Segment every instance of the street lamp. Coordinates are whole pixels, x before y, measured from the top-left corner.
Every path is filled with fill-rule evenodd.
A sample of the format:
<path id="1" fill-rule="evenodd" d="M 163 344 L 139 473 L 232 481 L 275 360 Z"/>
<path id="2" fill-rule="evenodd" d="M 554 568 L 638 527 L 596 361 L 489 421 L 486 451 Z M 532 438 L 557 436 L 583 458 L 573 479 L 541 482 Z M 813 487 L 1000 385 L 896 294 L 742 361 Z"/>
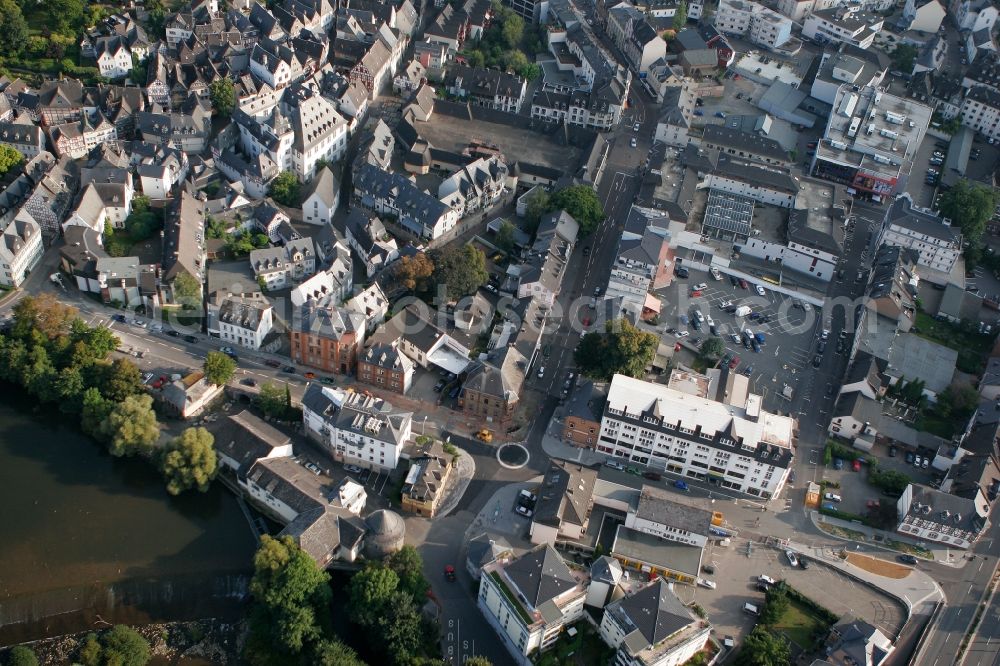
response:
<path id="1" fill-rule="evenodd" d="M 422 425 L 421 431 L 421 435 L 425 434 L 426 423 L 427 419 L 427 415 L 424 415 Z"/>

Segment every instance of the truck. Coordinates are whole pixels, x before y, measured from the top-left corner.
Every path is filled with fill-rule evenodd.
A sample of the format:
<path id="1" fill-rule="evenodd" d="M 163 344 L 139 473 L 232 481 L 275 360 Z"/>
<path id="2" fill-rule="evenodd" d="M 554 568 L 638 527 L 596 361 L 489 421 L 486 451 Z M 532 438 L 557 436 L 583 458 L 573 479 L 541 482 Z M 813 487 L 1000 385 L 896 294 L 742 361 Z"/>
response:
<path id="1" fill-rule="evenodd" d="M 749 306 L 740 306 L 735 310 L 734 315 L 739 318 L 746 317 L 750 315 L 752 310 Z"/>

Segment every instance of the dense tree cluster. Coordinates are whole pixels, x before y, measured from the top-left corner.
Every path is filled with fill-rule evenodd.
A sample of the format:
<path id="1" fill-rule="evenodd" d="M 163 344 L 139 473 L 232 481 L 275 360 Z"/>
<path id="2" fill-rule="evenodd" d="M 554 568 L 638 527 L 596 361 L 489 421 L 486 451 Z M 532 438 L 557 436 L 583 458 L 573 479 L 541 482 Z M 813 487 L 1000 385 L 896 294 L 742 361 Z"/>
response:
<path id="1" fill-rule="evenodd" d="M 283 171 L 270 183 L 269 195 L 277 202 L 284 205 L 293 207 L 298 205 L 300 196 L 301 185 L 294 173 L 287 171 Z"/>
<path id="2" fill-rule="evenodd" d="M 574 355 L 575 361 L 582 372 L 596 379 L 609 380 L 616 374 L 622 374 L 634 377 L 641 377 L 649 363 L 653 360 L 659 340 L 656 335 L 640 330 L 624 319 L 606 321 L 605 332 L 591 332 L 584 336 Z"/>
<path id="3" fill-rule="evenodd" d="M 24 161 L 24 155 L 14 148 L 5 144 L 0 144 L 0 178 L 9 171 L 20 164 Z M 0 7 L 2 7 L 4 0 L 0 0 Z M 1 36 L 3 31 L 0 31 Z"/>
<path id="4" fill-rule="evenodd" d="M 970 246 L 979 246 L 986 224 L 994 214 L 998 201 L 998 195 L 991 187 L 978 183 L 972 183 L 962 178 L 942 194 L 939 205 L 939 210 L 943 216 L 950 219 L 959 227 Z"/>
<path id="5" fill-rule="evenodd" d="M 124 625 L 116 625 L 99 636 L 93 632 L 87 635 L 78 651 L 76 662 L 84 666 L 143 666 L 148 663 L 151 657 L 151 653 L 149 645 L 145 638 L 132 628 Z"/>
<path id="6" fill-rule="evenodd" d="M 201 427 L 184 429 L 180 436 L 171 440 L 161 459 L 161 470 L 167 482 L 167 489 L 170 494 L 177 495 L 191 488 L 196 488 L 202 492 L 206 491 L 217 472 L 217 458 L 214 446 L 214 436 L 207 430 Z"/>
<path id="7" fill-rule="evenodd" d="M 474 293 L 487 282 L 490 277 L 486 267 L 485 254 L 480 250 L 470 244 L 458 247 L 453 246 L 433 251 L 431 259 L 434 266 L 434 282 L 438 287 L 446 290 L 446 300 L 456 300 Z"/>
<path id="8" fill-rule="evenodd" d="M 217 386 L 224 386 L 233 376 L 237 367 L 236 361 L 226 354 L 218 351 L 210 351 L 206 355 L 203 367 L 206 380 L 210 383 Z"/>
<path id="9" fill-rule="evenodd" d="M 541 29 L 536 26 L 526 27 L 523 19 L 512 10 L 497 2 L 493 2 L 493 21 L 479 41 L 471 44 L 462 53 L 469 65 L 475 67 L 499 68 L 516 74 L 530 81 L 541 75 L 541 68 L 533 62 L 533 56 L 544 48 Z"/>
<path id="10" fill-rule="evenodd" d="M 435 271 L 435 265 L 428 254 L 423 252 L 410 256 L 405 256 L 390 265 L 386 273 L 386 282 L 387 292 L 401 291 L 423 293 L 429 291 L 432 285 L 431 279 Z"/>
<path id="11" fill-rule="evenodd" d="M 564 210 L 580 224 L 580 235 L 585 236 L 591 234 L 605 217 L 604 209 L 596 192 L 592 187 L 585 185 L 574 185 L 562 189 L 550 194 L 540 189 L 529 198 L 527 204 L 526 219 L 531 230 L 536 229 L 542 217 L 548 213 L 560 210 Z"/>
<path id="12" fill-rule="evenodd" d="M 223 77 L 212 82 L 209 89 L 211 102 L 213 111 L 216 115 L 227 117 L 231 114 L 235 106 L 236 100 L 235 87 L 232 81 L 228 78 Z"/>

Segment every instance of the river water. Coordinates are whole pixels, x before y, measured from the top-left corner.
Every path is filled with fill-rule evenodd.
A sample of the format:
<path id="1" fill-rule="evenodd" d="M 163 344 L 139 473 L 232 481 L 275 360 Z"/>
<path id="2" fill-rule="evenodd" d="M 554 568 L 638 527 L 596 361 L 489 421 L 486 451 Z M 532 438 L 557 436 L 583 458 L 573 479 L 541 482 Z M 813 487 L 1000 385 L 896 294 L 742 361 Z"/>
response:
<path id="1" fill-rule="evenodd" d="M 249 526 L 233 495 L 216 482 L 206 494 L 196 492 L 170 498 L 157 471 L 143 461 L 115 459 L 51 410 L 37 410 L 9 385 L 0 387 L 0 514 L 0 644 L 98 627 L 102 621 L 138 623 L 236 614 L 245 595 L 255 542 Z"/>

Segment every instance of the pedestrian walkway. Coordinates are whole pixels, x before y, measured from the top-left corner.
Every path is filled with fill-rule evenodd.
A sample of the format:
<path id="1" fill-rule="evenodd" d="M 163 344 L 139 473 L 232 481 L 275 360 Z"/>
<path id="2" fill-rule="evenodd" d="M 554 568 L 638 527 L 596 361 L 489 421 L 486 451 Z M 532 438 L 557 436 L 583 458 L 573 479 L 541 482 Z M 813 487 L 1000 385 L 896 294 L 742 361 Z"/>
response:
<path id="1" fill-rule="evenodd" d="M 457 507 L 475 474 L 476 468 L 474 457 L 462 449 L 458 449 L 458 458 L 455 463 L 455 468 L 449 479 L 445 489 L 445 496 L 437 510 L 436 515 L 445 516 Z"/>
<path id="2" fill-rule="evenodd" d="M 894 541 L 907 544 L 931 552 L 934 561 L 940 564 L 956 568 L 963 568 L 968 561 L 963 553 L 955 552 L 943 545 L 932 542 L 919 541 L 907 536 L 877 529 L 858 523 L 820 514 L 814 510 L 810 514 L 812 522 L 821 529 L 820 524 L 823 523 L 863 534 L 865 540 L 859 540 L 827 532 L 831 537 L 846 541 L 859 543 L 880 548 L 897 554 L 903 551 L 886 546 L 887 542 Z"/>

